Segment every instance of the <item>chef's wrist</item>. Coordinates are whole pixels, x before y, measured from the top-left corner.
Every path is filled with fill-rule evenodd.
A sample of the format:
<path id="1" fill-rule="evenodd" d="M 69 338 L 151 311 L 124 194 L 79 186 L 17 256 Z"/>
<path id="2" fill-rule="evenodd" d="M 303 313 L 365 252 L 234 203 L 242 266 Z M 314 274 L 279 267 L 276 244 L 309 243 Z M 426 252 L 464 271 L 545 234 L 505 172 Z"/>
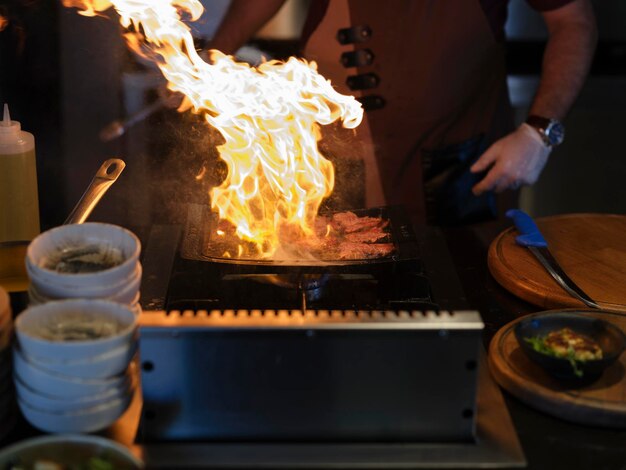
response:
<path id="1" fill-rule="evenodd" d="M 543 142 L 545 146 L 551 149 L 555 148 L 563 142 L 565 135 L 565 129 L 563 123 L 554 118 L 546 117 L 530 113 L 524 122 L 532 127 Z"/>
<path id="2" fill-rule="evenodd" d="M 528 136 L 534 141 L 542 146 L 548 148 L 552 147 L 548 146 L 539 133 L 535 128 L 525 122 L 520 125 L 519 129 Z"/>

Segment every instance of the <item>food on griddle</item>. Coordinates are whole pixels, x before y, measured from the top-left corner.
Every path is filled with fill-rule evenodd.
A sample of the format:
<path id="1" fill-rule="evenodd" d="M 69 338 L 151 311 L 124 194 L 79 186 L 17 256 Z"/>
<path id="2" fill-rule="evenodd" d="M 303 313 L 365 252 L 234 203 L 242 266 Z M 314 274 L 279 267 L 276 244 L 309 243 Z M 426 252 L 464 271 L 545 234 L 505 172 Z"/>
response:
<path id="1" fill-rule="evenodd" d="M 573 331 L 572 329 L 566 327 L 552 332 L 545 336 L 526 338 L 525 339 L 533 348 L 537 352 L 558 358 L 568 360 L 573 367 L 575 375 L 582 377 L 582 372 L 578 366 L 577 362 L 583 362 L 602 359 L 603 352 L 599 344 L 594 340 L 587 336 Z"/>
<path id="2" fill-rule="evenodd" d="M 369 259 L 389 256 L 394 250 L 394 245 L 391 243 L 362 243 L 344 242 L 339 245 L 338 259 Z"/>
<path id="3" fill-rule="evenodd" d="M 337 231 L 346 234 L 370 230 L 384 229 L 388 224 L 388 220 L 377 217 L 364 216 L 360 217 L 352 212 L 348 211 L 333 214 L 330 223 Z"/>
<path id="4" fill-rule="evenodd" d="M 347 242 L 356 243 L 374 244 L 381 240 L 389 235 L 381 229 L 379 230 L 374 230 L 359 232 L 353 232 L 345 234 L 344 238 Z"/>
<path id="5" fill-rule="evenodd" d="M 281 248 L 274 254 L 273 259 L 315 259 L 325 261 L 373 259 L 390 256 L 395 251 L 395 247 L 391 240 L 389 229 L 389 220 L 381 217 L 359 216 L 353 212 L 348 211 L 331 214 L 331 216 L 318 216 L 313 224 L 314 233 L 304 234 L 301 228 L 294 225 L 282 227 L 279 236 L 281 243 Z M 221 239 L 227 242 L 234 243 L 235 227 L 227 221 L 220 220 L 214 241 Z M 253 244 L 248 245 L 237 238 L 237 246 L 243 246 L 242 254 L 236 257 L 241 259 L 250 257 L 254 259 L 253 252 Z M 235 249 L 225 250 L 231 257 Z"/>
<path id="6" fill-rule="evenodd" d="M 389 242 L 389 234 L 385 229 L 389 226 L 389 221 L 380 217 L 367 216 L 361 217 L 352 212 L 348 211 L 334 214 L 330 217 L 319 216 L 316 222 L 317 238 L 304 239 L 311 249 L 312 253 L 320 259 L 335 260 L 349 260 L 381 258 L 391 255 L 395 249 L 394 244 Z"/>

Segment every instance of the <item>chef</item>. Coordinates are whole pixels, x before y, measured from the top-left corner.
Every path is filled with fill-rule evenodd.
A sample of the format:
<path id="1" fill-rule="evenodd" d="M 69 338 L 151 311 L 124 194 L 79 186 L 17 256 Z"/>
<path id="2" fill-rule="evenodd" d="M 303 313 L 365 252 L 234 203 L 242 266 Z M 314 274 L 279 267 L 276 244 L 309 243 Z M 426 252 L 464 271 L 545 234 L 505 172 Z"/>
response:
<path id="1" fill-rule="evenodd" d="M 475 222 L 497 217 L 496 193 L 509 194 L 509 205 L 516 205 L 516 190 L 537 180 L 551 152 L 564 138 L 563 119 L 579 93 L 589 69 L 597 39 L 595 20 L 590 0 L 526 0 L 544 18 L 549 34 L 545 49 L 540 83 L 525 123 L 514 129 L 506 81 L 504 37 L 508 0 L 387 0 L 381 3 L 358 0 L 312 0 L 302 36 L 303 57 L 317 62 L 321 73 L 341 92 L 357 96 L 363 102 L 366 117 L 356 133 L 334 128 L 332 142 L 344 142 L 342 158 L 362 158 L 365 163 L 366 205 L 404 204 L 415 220 L 444 225 Z M 283 6 L 284 0 L 265 0 L 253 3 L 246 0 L 234 0 L 214 37 L 211 47 L 230 54 L 235 51 Z"/>

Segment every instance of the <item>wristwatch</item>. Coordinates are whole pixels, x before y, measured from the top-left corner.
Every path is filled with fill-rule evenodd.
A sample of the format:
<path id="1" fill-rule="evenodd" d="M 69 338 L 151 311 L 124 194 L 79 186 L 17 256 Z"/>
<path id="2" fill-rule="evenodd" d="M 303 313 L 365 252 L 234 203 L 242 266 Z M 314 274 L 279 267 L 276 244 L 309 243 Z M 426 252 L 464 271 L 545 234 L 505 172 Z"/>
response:
<path id="1" fill-rule="evenodd" d="M 565 130 L 563 125 L 560 121 L 535 115 L 529 115 L 525 122 L 529 125 L 537 130 L 547 147 L 553 148 L 561 144 L 564 140 Z"/>

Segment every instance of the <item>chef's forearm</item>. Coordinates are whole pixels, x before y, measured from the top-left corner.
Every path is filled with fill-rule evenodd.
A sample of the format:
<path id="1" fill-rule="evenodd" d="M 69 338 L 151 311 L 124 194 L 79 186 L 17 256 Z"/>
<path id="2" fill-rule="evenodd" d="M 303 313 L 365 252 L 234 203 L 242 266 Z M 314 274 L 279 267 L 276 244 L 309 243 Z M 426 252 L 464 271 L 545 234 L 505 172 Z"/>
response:
<path id="1" fill-rule="evenodd" d="M 227 54 L 233 54 L 242 46 L 246 44 L 259 29 L 275 15 L 286 0 L 233 0 L 230 5 L 226 14 L 209 45 L 210 49 L 216 49 Z"/>
<path id="2" fill-rule="evenodd" d="M 530 114 L 559 119 L 563 119 L 573 104 L 583 85 L 591 64 L 597 41 L 597 29 L 591 4 L 589 0 L 577 0 L 572 3 L 553 11 L 543 13 L 549 32 L 549 37 L 544 54 L 540 84 L 530 110 Z"/>

